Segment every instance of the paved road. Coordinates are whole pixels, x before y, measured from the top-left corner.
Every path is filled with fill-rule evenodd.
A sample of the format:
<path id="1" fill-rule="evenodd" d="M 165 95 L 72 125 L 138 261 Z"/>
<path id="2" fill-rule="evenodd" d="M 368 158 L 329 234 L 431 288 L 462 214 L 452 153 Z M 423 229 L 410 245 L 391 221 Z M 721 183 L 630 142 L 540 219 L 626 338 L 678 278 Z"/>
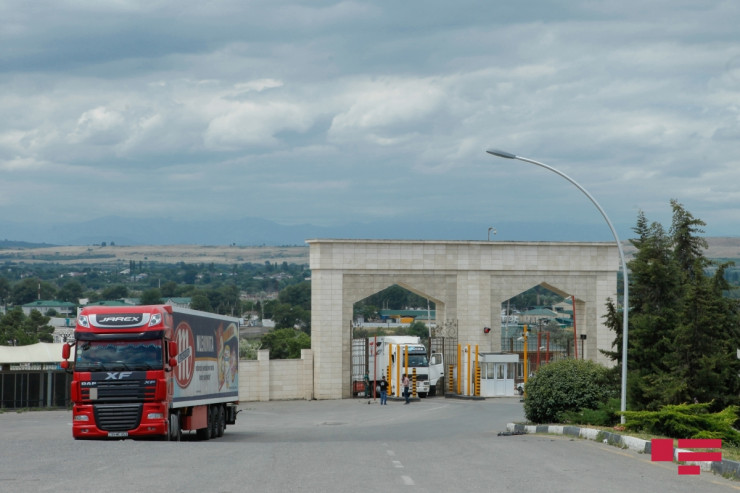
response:
<path id="1" fill-rule="evenodd" d="M 369 405 L 363 400 L 244 403 L 236 425 L 228 427 L 224 437 L 199 443 L 188 436 L 180 443 L 148 441 L 74 441 L 71 436 L 71 412 L 59 411 L 0 414 L 0 492 L 74 491 L 79 492 L 267 492 L 308 491 L 334 493 L 359 491 L 412 492 L 626 492 L 723 492 L 740 490 L 740 484 L 706 473 L 694 477 L 678 476 L 675 464 L 651 462 L 649 456 L 595 442 L 558 436 L 496 436 L 508 422 L 523 420 L 519 399 L 492 399 L 474 402 L 432 397 L 407 406 L 399 402 L 389 402 L 389 406 Z"/>

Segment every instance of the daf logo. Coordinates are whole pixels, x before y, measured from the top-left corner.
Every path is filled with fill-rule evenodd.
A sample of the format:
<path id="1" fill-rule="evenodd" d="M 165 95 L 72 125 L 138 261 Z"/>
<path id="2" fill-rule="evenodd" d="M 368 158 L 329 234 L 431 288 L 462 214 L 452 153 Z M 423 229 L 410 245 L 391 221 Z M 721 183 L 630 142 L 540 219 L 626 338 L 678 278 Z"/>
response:
<path id="1" fill-rule="evenodd" d="M 130 377 L 132 374 L 132 372 L 128 371 L 124 372 L 107 372 L 107 376 L 106 376 L 105 380 L 119 380 Z"/>

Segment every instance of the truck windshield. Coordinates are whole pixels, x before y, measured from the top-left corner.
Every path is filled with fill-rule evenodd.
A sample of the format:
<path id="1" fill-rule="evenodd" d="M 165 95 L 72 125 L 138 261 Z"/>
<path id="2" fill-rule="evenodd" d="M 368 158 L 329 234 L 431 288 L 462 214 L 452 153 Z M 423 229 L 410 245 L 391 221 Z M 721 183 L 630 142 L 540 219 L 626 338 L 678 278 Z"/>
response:
<path id="1" fill-rule="evenodd" d="M 75 368 L 80 371 L 110 370 L 146 370 L 163 368 L 162 345 L 161 340 L 150 340 L 146 341 L 78 341 L 76 351 Z"/>
<path id="2" fill-rule="evenodd" d="M 428 360 L 426 354 L 419 355 L 413 354 L 408 355 L 409 367 L 428 367 Z"/>

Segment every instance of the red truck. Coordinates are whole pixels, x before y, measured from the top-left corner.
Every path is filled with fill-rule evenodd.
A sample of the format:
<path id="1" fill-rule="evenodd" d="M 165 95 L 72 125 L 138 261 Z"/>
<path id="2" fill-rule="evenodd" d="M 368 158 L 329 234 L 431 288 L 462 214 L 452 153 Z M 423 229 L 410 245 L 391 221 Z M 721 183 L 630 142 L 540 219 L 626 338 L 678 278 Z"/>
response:
<path id="1" fill-rule="evenodd" d="M 72 372 L 71 393 L 73 420 L 72 433 L 74 438 L 116 438 L 158 436 L 168 440 L 180 440 L 182 431 L 195 431 L 197 438 L 202 440 L 222 436 L 226 425 L 235 423 L 239 393 L 238 370 L 239 319 L 166 305 L 144 306 L 88 307 L 81 310 L 77 318 L 73 343 L 63 345 L 62 367 Z M 69 362 L 73 347 L 75 357 Z"/>

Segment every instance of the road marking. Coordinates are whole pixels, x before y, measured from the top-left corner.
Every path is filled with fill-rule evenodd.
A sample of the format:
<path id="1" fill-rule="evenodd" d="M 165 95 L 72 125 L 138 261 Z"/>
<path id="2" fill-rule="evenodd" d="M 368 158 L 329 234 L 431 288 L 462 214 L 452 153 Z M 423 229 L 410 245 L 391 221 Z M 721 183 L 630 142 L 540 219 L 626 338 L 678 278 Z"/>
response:
<path id="1" fill-rule="evenodd" d="M 391 450 L 387 450 L 387 454 L 390 456 L 395 456 L 395 452 Z"/>
<path id="2" fill-rule="evenodd" d="M 415 485 L 415 483 L 411 477 L 407 476 L 403 475 L 405 476 L 402 476 L 402 479 L 405 485 L 411 486 Z"/>
<path id="3" fill-rule="evenodd" d="M 404 467 L 400 461 L 392 461 L 395 468 L 402 468 Z"/>

